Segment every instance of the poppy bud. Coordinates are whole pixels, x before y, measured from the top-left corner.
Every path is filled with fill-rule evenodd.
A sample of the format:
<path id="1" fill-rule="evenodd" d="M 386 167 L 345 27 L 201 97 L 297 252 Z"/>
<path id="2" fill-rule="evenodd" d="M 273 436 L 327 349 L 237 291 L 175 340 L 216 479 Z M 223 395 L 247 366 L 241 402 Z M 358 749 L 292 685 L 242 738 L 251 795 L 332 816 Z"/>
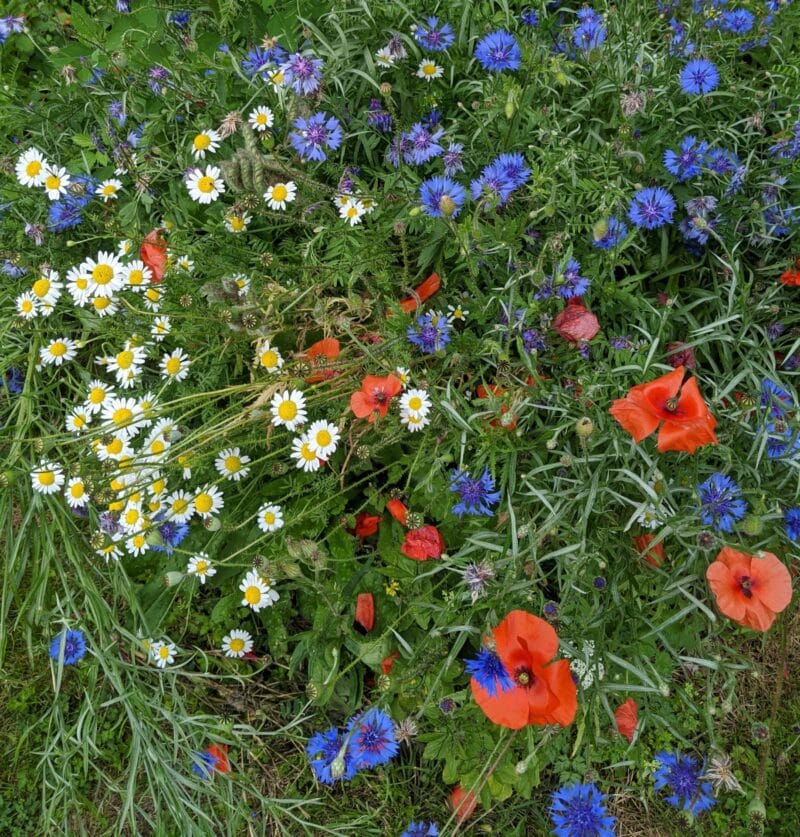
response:
<path id="1" fill-rule="evenodd" d="M 760 534 L 763 528 L 763 522 L 759 516 L 752 514 L 747 514 L 741 522 L 741 528 L 747 535 L 756 536 Z"/>
<path id="2" fill-rule="evenodd" d="M 592 420 L 588 417 L 584 416 L 575 423 L 575 431 L 578 436 L 582 438 L 588 438 L 594 431 L 594 426 Z"/>
<path id="3" fill-rule="evenodd" d="M 180 572 L 175 571 L 171 571 L 164 574 L 162 578 L 163 582 L 166 587 L 171 587 L 175 586 L 180 583 L 184 576 L 184 574 Z"/>
<path id="4" fill-rule="evenodd" d="M 383 82 L 380 86 L 379 90 L 380 90 L 381 95 L 385 96 L 389 96 L 392 92 L 392 85 L 387 82 Z"/>

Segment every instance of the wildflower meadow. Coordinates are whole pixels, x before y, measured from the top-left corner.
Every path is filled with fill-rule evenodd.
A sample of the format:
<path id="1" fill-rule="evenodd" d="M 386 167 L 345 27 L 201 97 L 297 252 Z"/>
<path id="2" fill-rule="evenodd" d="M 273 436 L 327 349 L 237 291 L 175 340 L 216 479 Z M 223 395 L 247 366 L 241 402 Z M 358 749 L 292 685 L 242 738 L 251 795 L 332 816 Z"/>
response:
<path id="1" fill-rule="evenodd" d="M 800 401 L 800 4 L 787 0 L 632 0 L 577 2 L 301 0 L 5 0 L 0 6 L 0 451 L 0 832 L 4 835 L 495 835 L 576 837 L 800 834 Z"/>

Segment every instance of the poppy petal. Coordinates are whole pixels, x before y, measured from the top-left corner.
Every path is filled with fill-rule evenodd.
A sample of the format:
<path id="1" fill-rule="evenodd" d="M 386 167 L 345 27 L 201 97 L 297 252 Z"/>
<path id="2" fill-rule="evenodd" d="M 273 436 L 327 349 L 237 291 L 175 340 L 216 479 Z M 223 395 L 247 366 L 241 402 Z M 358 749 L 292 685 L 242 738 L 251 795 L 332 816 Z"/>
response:
<path id="1" fill-rule="evenodd" d="M 363 392 L 361 391 L 357 391 L 352 394 L 350 400 L 350 406 L 353 413 L 359 418 L 364 418 L 371 415 L 372 411 L 372 408 Z"/>
<path id="2" fill-rule="evenodd" d="M 634 735 L 638 722 L 638 707 L 634 698 L 628 698 L 625 702 L 618 707 L 615 713 L 615 719 L 619 733 L 630 742 L 633 742 Z"/>
<path id="3" fill-rule="evenodd" d="M 565 727 L 573 722 L 577 709 L 577 688 L 573 679 L 569 662 L 565 660 L 560 660 L 545 667 L 541 673 L 545 680 L 549 689 L 556 699 L 555 707 L 549 712 L 547 717 L 538 723 L 556 723 Z"/>
<path id="4" fill-rule="evenodd" d="M 625 398 L 615 400 L 609 410 L 612 416 L 633 438 L 637 444 L 654 432 L 658 427 L 660 420 L 658 416 L 653 414 L 651 407 L 644 396 L 631 390 Z"/>
<path id="5" fill-rule="evenodd" d="M 509 671 L 513 671 L 517 666 L 517 656 L 521 650 L 527 651 L 525 664 L 541 665 L 552 660 L 558 649 L 558 637 L 552 626 L 544 620 L 526 611 L 512 610 L 493 631 L 497 652 Z M 514 662 L 510 666 L 506 660 L 514 657 Z M 520 638 L 525 644 L 524 648 L 520 642 Z"/>
<path id="6" fill-rule="evenodd" d="M 715 596 L 718 608 L 724 615 L 739 623 L 744 618 L 746 610 L 746 599 L 741 593 L 741 589 L 735 576 L 727 564 L 719 558 L 707 567 L 706 576 L 710 587 Z"/>
<path id="7" fill-rule="evenodd" d="M 471 681 L 471 688 L 475 701 L 489 719 L 494 723 L 510 729 L 521 729 L 529 723 L 529 704 L 527 695 L 524 689 L 518 687 L 514 687 L 504 692 L 500 692 L 493 696 L 473 677 Z"/>
<path id="8" fill-rule="evenodd" d="M 657 448 L 659 452 L 674 451 L 681 451 L 693 454 L 696 449 L 707 444 L 717 444 L 717 439 L 713 431 L 717 420 L 709 413 L 706 419 L 689 422 L 665 421 L 659 432 Z"/>
<path id="9" fill-rule="evenodd" d="M 789 571 L 783 563 L 772 553 L 764 552 L 762 557 L 754 556 L 751 562 L 750 571 L 753 580 L 754 594 L 767 608 L 775 613 L 783 611 L 791 601 L 792 595 L 792 583 Z"/>

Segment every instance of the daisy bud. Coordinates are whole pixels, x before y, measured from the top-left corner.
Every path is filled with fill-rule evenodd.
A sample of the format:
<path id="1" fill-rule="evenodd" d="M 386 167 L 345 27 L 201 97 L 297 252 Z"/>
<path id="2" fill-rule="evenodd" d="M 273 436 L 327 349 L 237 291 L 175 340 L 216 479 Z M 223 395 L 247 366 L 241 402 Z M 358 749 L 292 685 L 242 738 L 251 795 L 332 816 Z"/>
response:
<path id="1" fill-rule="evenodd" d="M 185 574 L 175 571 L 171 571 L 166 573 L 161 577 L 165 587 L 171 587 L 175 586 L 180 583 Z"/>
<path id="2" fill-rule="evenodd" d="M 594 431 L 594 425 L 592 421 L 589 417 L 584 416 L 575 423 L 575 433 L 581 438 L 588 438 Z"/>
<path id="3" fill-rule="evenodd" d="M 509 91 L 507 99 L 505 106 L 505 114 L 507 119 L 510 120 L 513 118 L 516 109 L 515 106 L 515 92 L 512 87 Z"/>
<path id="4" fill-rule="evenodd" d="M 44 449 L 44 441 L 40 438 L 34 439 L 33 445 L 34 449 L 37 454 L 41 454 Z"/>
<path id="5" fill-rule="evenodd" d="M 557 446 L 557 439 L 553 438 L 546 440 L 546 448 L 551 451 L 555 449 Z"/>
<path id="6" fill-rule="evenodd" d="M 307 682 L 305 689 L 305 693 L 307 698 L 312 701 L 317 699 L 319 695 L 319 690 L 317 686 L 312 682 Z"/>

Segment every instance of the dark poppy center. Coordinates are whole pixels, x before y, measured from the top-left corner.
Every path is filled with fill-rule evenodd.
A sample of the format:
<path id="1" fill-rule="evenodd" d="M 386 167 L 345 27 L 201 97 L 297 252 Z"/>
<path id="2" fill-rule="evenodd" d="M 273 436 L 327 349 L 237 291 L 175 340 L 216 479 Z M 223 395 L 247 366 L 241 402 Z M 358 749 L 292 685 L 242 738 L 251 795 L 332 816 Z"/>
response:
<path id="1" fill-rule="evenodd" d="M 536 678 L 530 668 L 524 666 L 516 669 L 514 676 L 514 680 L 517 685 L 523 688 L 529 689 L 533 687 L 536 681 Z"/>
<path id="2" fill-rule="evenodd" d="M 665 401 L 665 409 L 669 412 L 675 413 L 677 411 L 679 403 L 679 395 L 674 396 L 669 398 Z"/>
<path id="3" fill-rule="evenodd" d="M 389 398 L 388 394 L 384 390 L 380 389 L 374 389 L 372 396 L 373 400 L 376 404 L 381 405 L 388 403 Z"/>
<path id="4" fill-rule="evenodd" d="M 750 577 L 745 575 L 741 577 L 739 582 L 741 591 L 748 599 L 752 597 L 753 594 L 752 589 L 752 581 Z"/>

